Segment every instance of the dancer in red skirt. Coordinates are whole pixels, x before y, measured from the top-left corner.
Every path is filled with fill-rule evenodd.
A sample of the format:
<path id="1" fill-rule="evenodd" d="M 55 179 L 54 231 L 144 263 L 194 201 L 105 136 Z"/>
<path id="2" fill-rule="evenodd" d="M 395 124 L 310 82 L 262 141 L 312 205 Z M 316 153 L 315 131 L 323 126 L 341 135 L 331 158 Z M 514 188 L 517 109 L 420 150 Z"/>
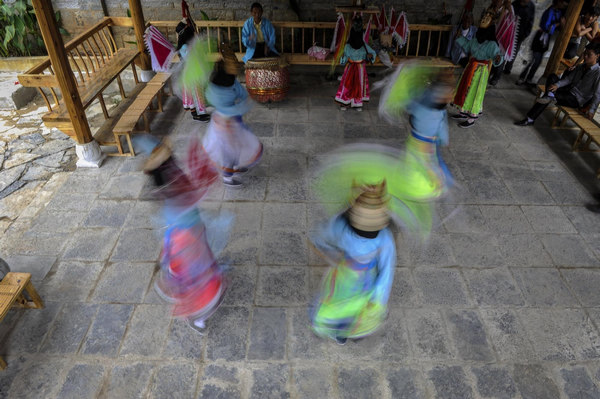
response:
<path id="1" fill-rule="evenodd" d="M 343 112 L 349 106 L 361 112 L 363 103 L 370 100 L 368 79 L 366 69 L 366 61 L 374 62 L 376 57 L 376 52 L 365 43 L 363 35 L 363 25 L 362 18 L 359 16 L 354 18 L 348 41 L 344 48 L 344 52 L 340 61 L 340 65 L 346 65 L 335 99 L 338 102 L 342 104 L 341 109 Z"/>

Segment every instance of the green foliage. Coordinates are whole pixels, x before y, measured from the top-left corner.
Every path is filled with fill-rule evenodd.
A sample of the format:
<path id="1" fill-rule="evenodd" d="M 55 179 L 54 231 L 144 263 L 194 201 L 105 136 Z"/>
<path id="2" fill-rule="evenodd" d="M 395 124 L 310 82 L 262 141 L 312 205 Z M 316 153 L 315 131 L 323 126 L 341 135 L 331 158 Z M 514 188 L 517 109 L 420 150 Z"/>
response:
<path id="1" fill-rule="evenodd" d="M 0 56 L 4 57 L 13 56 L 25 56 L 44 55 L 46 52 L 43 40 L 31 2 L 31 0 L 0 0 Z M 60 12 L 56 12 L 55 15 L 59 29 L 61 34 L 69 36 L 68 32 L 62 28 L 62 21 Z"/>

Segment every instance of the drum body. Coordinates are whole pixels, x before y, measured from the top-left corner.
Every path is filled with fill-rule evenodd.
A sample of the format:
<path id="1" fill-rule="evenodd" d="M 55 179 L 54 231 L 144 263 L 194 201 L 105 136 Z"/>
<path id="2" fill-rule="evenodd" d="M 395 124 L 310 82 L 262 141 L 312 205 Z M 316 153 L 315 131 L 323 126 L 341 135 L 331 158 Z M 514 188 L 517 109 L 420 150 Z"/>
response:
<path id="1" fill-rule="evenodd" d="M 245 67 L 246 87 L 248 92 L 253 99 L 262 103 L 280 101 L 284 99 L 289 89 L 289 72 L 287 64 L 277 57 L 272 57 L 268 58 L 261 58 L 248 60 Z"/>

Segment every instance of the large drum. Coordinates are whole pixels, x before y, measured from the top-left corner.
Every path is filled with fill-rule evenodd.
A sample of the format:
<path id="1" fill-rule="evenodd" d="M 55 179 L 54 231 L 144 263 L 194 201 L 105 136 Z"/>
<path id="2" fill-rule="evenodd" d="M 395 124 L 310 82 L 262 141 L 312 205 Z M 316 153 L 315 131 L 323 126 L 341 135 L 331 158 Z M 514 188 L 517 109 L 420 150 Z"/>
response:
<path id="1" fill-rule="evenodd" d="M 247 61 L 245 67 L 246 87 L 251 97 L 257 101 L 263 103 L 280 101 L 284 99 L 289 89 L 289 73 L 288 66 L 284 59 L 279 57 L 270 57 L 266 58 L 252 59 Z"/>

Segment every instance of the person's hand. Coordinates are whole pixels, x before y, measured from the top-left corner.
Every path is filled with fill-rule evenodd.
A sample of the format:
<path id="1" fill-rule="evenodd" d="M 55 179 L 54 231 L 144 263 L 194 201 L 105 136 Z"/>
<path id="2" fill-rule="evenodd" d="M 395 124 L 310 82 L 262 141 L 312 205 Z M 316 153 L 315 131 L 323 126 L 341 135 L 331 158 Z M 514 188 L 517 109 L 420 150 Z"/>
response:
<path id="1" fill-rule="evenodd" d="M 558 88 L 559 87 L 555 84 L 553 84 L 548 87 L 548 91 L 553 92 L 555 92 Z"/>
<path id="2" fill-rule="evenodd" d="M 586 118 L 590 120 L 592 120 L 594 117 L 594 113 L 589 112 L 588 111 L 585 115 Z"/>
<path id="3" fill-rule="evenodd" d="M 499 64 L 501 61 L 501 57 L 500 55 L 496 55 L 494 59 L 494 63 L 497 64 Z"/>
<path id="4" fill-rule="evenodd" d="M 371 62 L 372 62 L 374 57 L 373 56 L 373 55 L 369 53 L 368 55 L 367 53 L 367 60 Z"/>

